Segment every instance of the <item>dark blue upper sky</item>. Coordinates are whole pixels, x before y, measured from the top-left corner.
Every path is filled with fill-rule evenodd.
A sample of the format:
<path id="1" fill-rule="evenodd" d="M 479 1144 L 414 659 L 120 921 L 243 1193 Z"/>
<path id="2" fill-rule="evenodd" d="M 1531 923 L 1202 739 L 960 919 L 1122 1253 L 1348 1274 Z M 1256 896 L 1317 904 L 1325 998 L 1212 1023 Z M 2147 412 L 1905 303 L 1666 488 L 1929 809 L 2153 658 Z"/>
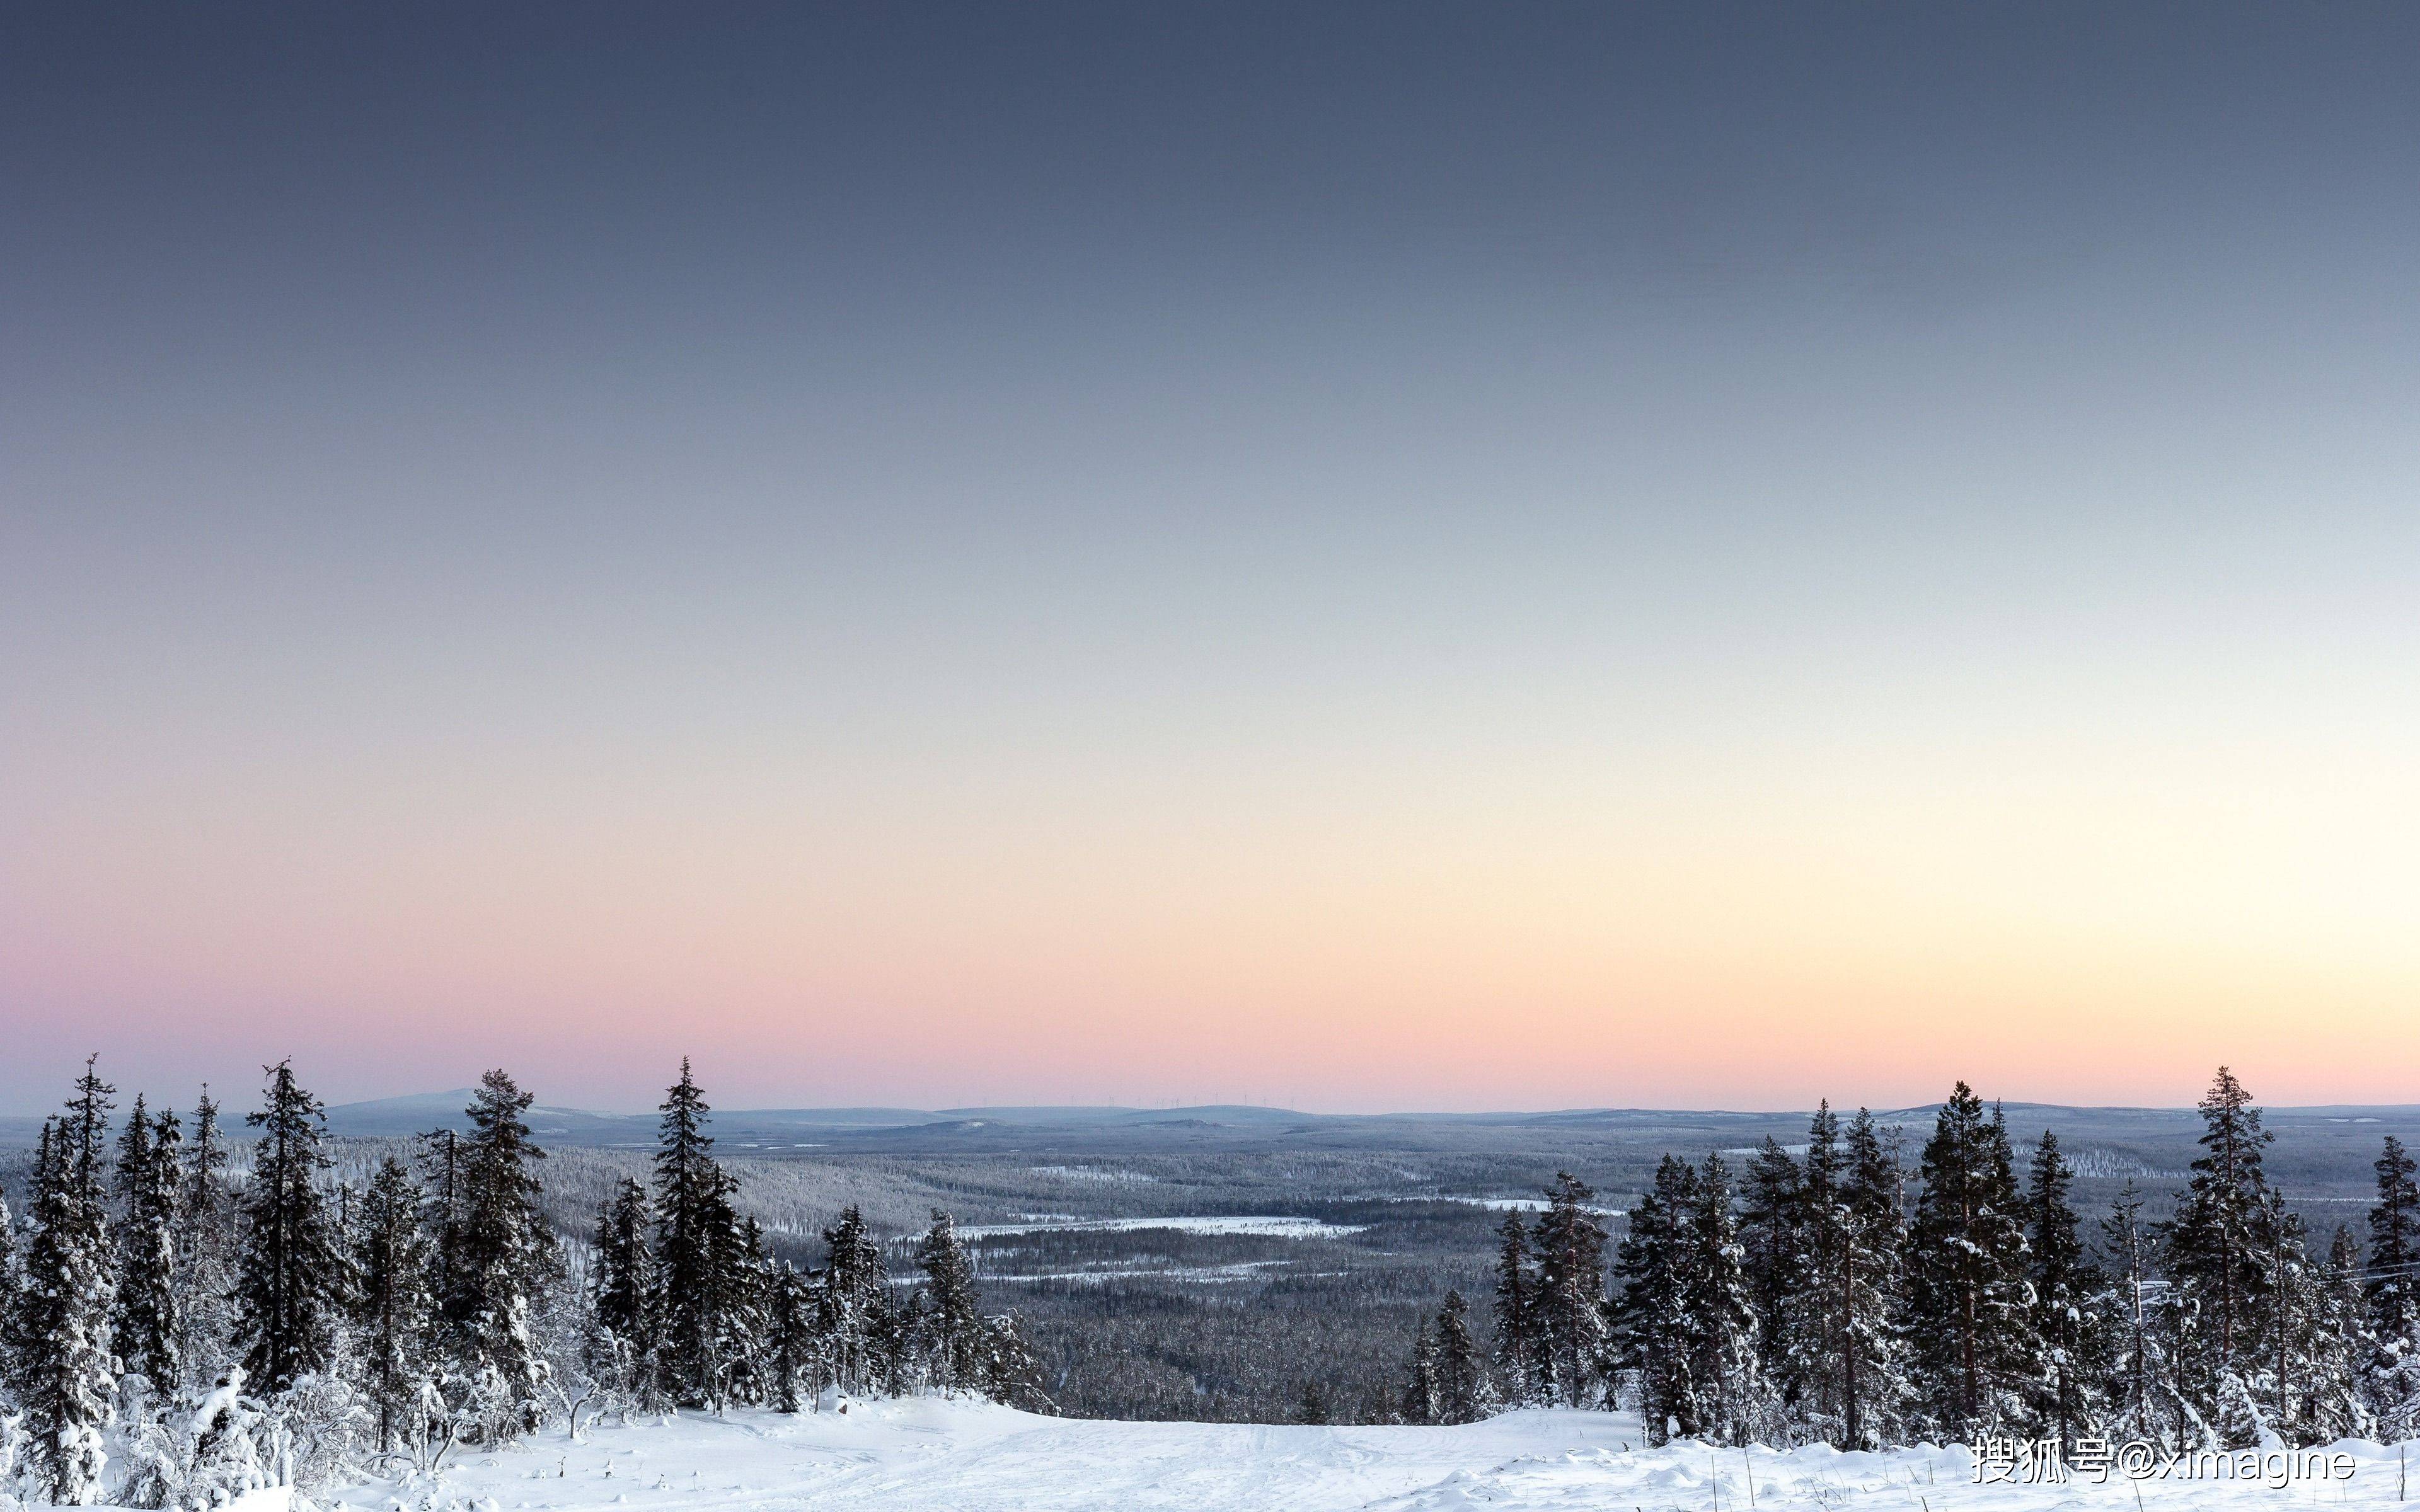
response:
<path id="1" fill-rule="evenodd" d="M 2249 325 L 2288 301 L 2324 321 L 2411 246 L 2420 22 L 2407 8 L 2344 6 L 1383 6 L 15 8 L 8 23 L 5 156 L 11 345 L 67 365 L 69 381 L 121 362 L 120 380 L 173 381 L 205 363 L 225 381 L 267 383 L 369 362 L 659 366 L 690 343 L 700 369 L 756 363 L 821 378 L 868 348 L 953 373 L 1089 350 L 1241 361 L 1290 330 L 1409 347 L 1504 320 L 1531 341 L 1577 325 L 1602 340 L 1660 317 L 1920 322 L 2058 290 L 2159 310 L 2230 297 Z"/>

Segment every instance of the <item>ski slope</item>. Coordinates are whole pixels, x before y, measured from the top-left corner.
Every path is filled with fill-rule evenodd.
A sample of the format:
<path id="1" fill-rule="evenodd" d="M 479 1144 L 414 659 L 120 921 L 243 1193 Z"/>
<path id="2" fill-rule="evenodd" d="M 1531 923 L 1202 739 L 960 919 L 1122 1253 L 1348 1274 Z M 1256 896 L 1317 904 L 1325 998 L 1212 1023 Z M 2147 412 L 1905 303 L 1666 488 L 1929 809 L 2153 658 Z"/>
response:
<path id="1" fill-rule="evenodd" d="M 1974 1484 L 1972 1459 L 1963 1448 L 1845 1455 L 1827 1449 L 1743 1452 L 1692 1444 L 1639 1449 L 1635 1418 L 1617 1414 L 1529 1410 L 1464 1427 L 1332 1427 L 1126 1423 L 1042 1418 L 973 1402 L 912 1398 L 790 1417 L 756 1412 L 594 1427 L 576 1444 L 555 1430 L 511 1450 L 458 1462 L 435 1486 L 366 1483 L 321 1496 L 321 1505 L 351 1512 L 1451 1512 L 1479 1507 L 1503 1512 L 1714 1512 L 1887 1508 L 1911 1512 L 2077 1508 L 2167 1509 L 2395 1505 L 2398 1495 L 2396 1450 L 2345 1445 L 2357 1463 L 2350 1480 L 2303 1481 L 2280 1490 L 2259 1484 L 2111 1477 L 2105 1485 Z"/>

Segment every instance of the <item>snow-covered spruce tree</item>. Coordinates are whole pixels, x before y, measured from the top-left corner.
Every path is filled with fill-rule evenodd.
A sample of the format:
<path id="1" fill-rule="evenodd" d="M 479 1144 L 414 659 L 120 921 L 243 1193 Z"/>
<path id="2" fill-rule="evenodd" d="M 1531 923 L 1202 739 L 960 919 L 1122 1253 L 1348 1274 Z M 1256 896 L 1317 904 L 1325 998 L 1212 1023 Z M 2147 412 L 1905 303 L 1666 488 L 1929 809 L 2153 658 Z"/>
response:
<path id="1" fill-rule="evenodd" d="M 725 1173 L 725 1226 L 719 1243 L 716 1272 L 725 1291 L 717 1314 L 721 1324 L 716 1351 L 724 1363 L 724 1399 L 753 1404 L 766 1401 L 772 1369 L 771 1313 L 774 1273 L 757 1220 L 738 1217 L 736 1207 L 737 1180 Z"/>
<path id="2" fill-rule="evenodd" d="M 1908 1242 L 1911 1383 L 1921 1426 L 1934 1435 L 1967 1442 L 2013 1431 L 2024 1422 L 2024 1386 L 2039 1375 L 2039 1348 L 2032 1335 L 2023 1207 L 2003 1118 L 1985 1115 L 1980 1100 L 1961 1081 L 1942 1108 L 1920 1160 L 1921 1188 Z"/>
<path id="3" fill-rule="evenodd" d="M 2267 1332 L 2270 1279 L 2259 1227 L 2268 1190 L 2261 1152 L 2271 1138 L 2249 1094 L 2227 1068 L 2221 1067 L 2199 1108 L 2205 1126 L 2187 1190 L 2163 1233 L 2167 1289 L 2162 1299 L 2163 1322 L 2169 1336 L 2174 1375 L 2183 1405 L 2206 1423 L 2218 1420 L 2222 1394 L 2230 1396 L 2230 1412 L 2241 1419 L 2243 1406 L 2225 1383 L 2258 1367 L 2257 1359 L 2246 1359 Z"/>
<path id="4" fill-rule="evenodd" d="M 614 1400 L 630 1408 L 652 1405 L 654 1397 L 656 1273 L 651 1240 L 652 1214 L 644 1187 L 625 1176 L 611 1199 L 600 1205 L 589 1281 L 595 1329 L 587 1367 Z"/>
<path id="5" fill-rule="evenodd" d="M 1755 1319 L 1744 1272 L 1730 1171 L 1718 1153 L 1710 1153 L 1698 1170 L 1696 1203 L 1684 1217 L 1685 1273 L 1693 1328 L 1689 1342 L 1702 1435 L 1732 1445 L 1773 1441 L 1781 1436 L 1777 1399 L 1755 1352 Z"/>
<path id="6" fill-rule="evenodd" d="M 1847 1408 L 1842 1396 L 1844 1353 L 1837 1273 L 1846 1244 L 1847 1208 L 1843 1193 L 1848 1168 L 1838 1118 L 1824 1099 L 1809 1120 L 1807 1149 L 1799 1163 L 1794 1229 L 1798 1289 L 1782 1325 L 1779 1353 L 1770 1365 L 1794 1404 L 1793 1417 L 1801 1438 L 1837 1443 L 1844 1441 Z"/>
<path id="7" fill-rule="evenodd" d="M 183 1334 L 177 1271 L 181 1134 L 174 1113 L 164 1110 L 154 1119 L 138 1093 L 119 1142 L 116 1176 L 124 1220 L 119 1229 L 115 1345 L 125 1370 L 142 1376 L 147 1397 L 163 1406 L 175 1398 L 182 1379 L 178 1354 Z"/>
<path id="8" fill-rule="evenodd" d="M 2109 1321 L 2112 1352 L 2105 1375 L 2109 1433 L 2121 1441 L 2137 1440 L 2175 1447 L 2183 1446 L 2185 1419 L 2173 1392 L 2174 1372 L 2167 1352 L 2163 1320 L 2152 1301 L 2158 1280 L 2152 1272 L 2155 1240 L 2140 1216 L 2145 1198 L 2130 1178 L 2101 1222 L 2101 1243 L 2113 1267 L 2100 1311 Z"/>
<path id="9" fill-rule="evenodd" d="M 872 1318 L 875 1375 L 874 1393 L 895 1396 L 909 1395 L 925 1383 L 922 1345 L 924 1336 L 925 1295 L 921 1288 L 895 1298 L 887 1292 Z"/>
<path id="10" fill-rule="evenodd" d="M 1495 1394 L 1488 1377 L 1485 1360 L 1470 1331 L 1467 1303 L 1458 1289 L 1449 1289 L 1436 1319 L 1435 1380 L 1437 1414 L 1441 1422 L 1457 1425 L 1477 1422 L 1492 1414 L 1496 1407 Z"/>
<path id="11" fill-rule="evenodd" d="M 431 1288 L 430 1250 L 420 1227 L 426 1196 L 404 1163 L 391 1156 L 381 1164 L 364 1195 L 354 1229 L 354 1261 L 359 1282 L 353 1300 L 362 1388 L 376 1415 L 376 1447 L 380 1453 L 414 1450 L 424 1445 L 442 1405 L 437 1398 L 437 1302 Z"/>
<path id="12" fill-rule="evenodd" d="M 680 1406 L 704 1407 L 721 1403 L 726 1370 L 720 1350 L 731 1284 L 720 1272 L 732 1218 L 725 1177 L 712 1158 L 713 1140 L 706 1131 L 711 1113 L 684 1057 L 680 1075 L 661 1106 L 656 1176 L 658 1358 L 664 1394 Z"/>
<path id="13" fill-rule="evenodd" d="M 1691 1316 L 1685 1268 L 1688 1262 L 1685 1227 L 1697 1200 L 1697 1174 L 1687 1163 L 1668 1152 L 1659 1163 L 1652 1187 L 1631 1208 L 1626 1234 L 1617 1248 L 1614 1273 L 1617 1287 L 1612 1311 L 1616 1361 L 1631 1374 L 1646 1440 L 1653 1445 L 1701 1432 L 1697 1387 L 1692 1376 L 1696 1354 L 1691 1345 L 1696 1319 Z"/>
<path id="14" fill-rule="evenodd" d="M 1803 1386 L 1791 1346 L 1808 1284 L 1806 1248 L 1805 1189 L 1798 1163 L 1769 1134 L 1745 1166 L 1742 1187 L 1741 1236 L 1744 1273 L 1756 1320 L 1756 1352 L 1781 1400 L 1785 1414 L 1795 1416 Z"/>
<path id="15" fill-rule="evenodd" d="M 2107 1280 L 2086 1252 L 2078 1235 L 2079 1220 L 2070 1202 L 2074 1177 L 2054 1134 L 2045 1130 L 2034 1153 L 2026 1198 L 2033 1330 L 2040 1342 L 2040 1371 L 2028 1391 L 2030 1432 L 2037 1438 L 2055 1438 L 2071 1455 L 2078 1439 L 2098 1434 L 2105 1422 L 2112 1353 L 2108 1319 L 2098 1310 L 2108 1290 Z"/>
<path id="16" fill-rule="evenodd" d="M 1042 1370 L 1035 1357 L 1019 1314 L 1012 1310 L 986 1319 L 984 1392 L 993 1400 L 1019 1410 L 1052 1415 L 1058 1410 L 1045 1389 Z"/>
<path id="17" fill-rule="evenodd" d="M 821 1340 L 815 1327 L 814 1288 L 811 1280 L 786 1260 L 774 1260 L 771 1271 L 768 1311 L 769 1339 L 768 1405 L 785 1413 L 798 1413 L 814 1401 L 821 1370 Z"/>
<path id="18" fill-rule="evenodd" d="M 2369 1242 L 2365 1294 L 2367 1349 L 2363 1366 L 2363 1390 L 2382 1437 L 2394 1443 L 2420 1435 L 2420 1185 L 2414 1185 L 2415 1163 L 2397 1137 L 2388 1135 L 2375 1167 L 2377 1198 L 2368 1214 Z"/>
<path id="19" fill-rule="evenodd" d="M 2255 1232 L 2263 1249 L 2268 1304 L 2257 1351 L 2241 1373 L 2258 1406 L 2265 1428 L 2286 1444 L 2318 1443 L 2366 1431 L 2372 1426 L 2358 1389 L 2359 1307 L 2349 1281 L 2339 1289 L 2325 1262 L 2312 1254 L 2301 1218 L 2288 1211 L 2283 1196 L 2273 1186 L 2265 1196 Z M 2340 1230 L 2343 1244 L 2337 1252 L 2347 1263 L 2357 1259 L 2357 1246 Z M 2249 1447 L 2268 1440 L 2265 1433 L 2231 1447 Z"/>
<path id="20" fill-rule="evenodd" d="M 1527 1228 L 1517 1210 L 1508 1212 L 1500 1227 L 1493 1305 L 1496 1331 L 1495 1365 L 1502 1399 L 1508 1407 L 1525 1407 L 1538 1400 L 1543 1371 L 1535 1327 L 1535 1283 Z"/>
<path id="21" fill-rule="evenodd" d="M 1861 1449 L 1897 1443 L 1910 1396 L 1910 1351 L 1901 1328 L 1906 1304 L 1904 1174 L 1894 1142 L 1886 1142 L 1869 1110 L 1861 1107 L 1847 1128 L 1836 1187 L 1838 1216 L 1825 1227 L 1838 1247 L 1815 1258 L 1806 1304 L 1830 1317 L 1825 1333 L 1838 1351 L 1831 1363 L 1833 1397 L 1839 1409 L 1838 1443 Z"/>
<path id="22" fill-rule="evenodd" d="M 14 1378 L 13 1367 L 17 1355 L 20 1309 L 24 1293 L 23 1260 L 19 1244 L 15 1216 L 6 1200 L 5 1194 L 0 1194 L 0 1412 L 5 1412 Z"/>
<path id="23" fill-rule="evenodd" d="M 284 1391 L 303 1375 L 327 1369 L 334 1356 L 341 1305 L 340 1265 L 318 1176 L 330 1164 L 323 1150 L 324 1113 L 318 1101 L 296 1083 L 287 1060 L 266 1069 L 265 1107 L 246 1117 L 259 1135 L 253 1150 L 253 1176 L 240 1203 L 242 1246 L 239 1263 L 237 1340 L 251 1390 L 263 1397 Z"/>
<path id="24" fill-rule="evenodd" d="M 30 1478 L 41 1498 L 65 1506 L 100 1502 L 106 1465 L 104 1433 L 111 1422 L 118 1372 L 110 1325 L 114 1301 L 98 1146 L 110 1091 L 88 1064 L 67 1119 L 46 1121 L 39 1137 L 30 1204 L 34 1231 L 26 1255 L 24 1287 L 17 1321 L 11 1386 L 26 1424 Z"/>
<path id="25" fill-rule="evenodd" d="M 421 1183 L 427 1196 L 422 1225 L 429 1243 L 432 1291 L 441 1304 L 457 1293 L 463 1210 L 462 1141 L 457 1129 L 443 1128 L 418 1135 Z"/>
<path id="26" fill-rule="evenodd" d="M 2303 1443 L 2326 1444 L 2347 1438 L 2377 1438 L 2379 1427 L 2366 1392 L 2366 1366 L 2375 1350 L 2368 1330 L 2362 1277 L 2362 1247 L 2350 1229 L 2340 1225 L 2335 1231 L 2324 1264 L 2315 1270 L 2316 1292 L 2309 1305 L 2307 1340 L 2308 1381 L 2298 1436 Z"/>
<path id="27" fill-rule="evenodd" d="M 193 1135 L 185 1147 L 178 1211 L 177 1276 L 179 1329 L 178 1354 L 188 1393 L 196 1399 L 219 1386 L 236 1362 L 233 1344 L 239 1317 L 236 1300 L 239 1243 L 236 1209 L 226 1172 L 228 1156 L 216 1104 L 205 1085 L 194 1111 Z"/>
<path id="28" fill-rule="evenodd" d="M 2230 1443 L 2230 1447 L 2253 1447 L 2273 1437 L 2280 1443 L 2293 1440 L 2298 1414 L 2306 1402 L 2307 1372 L 2304 1352 L 2309 1346 L 2319 1295 L 2300 1220 L 2286 1209 L 2282 1193 L 2273 1186 L 2266 1191 L 2253 1230 L 2261 1259 L 2266 1303 L 2259 1321 L 2263 1327 L 2237 1373 L 2252 1390 L 2259 1407 L 2264 1431 L 2253 1440 Z"/>
<path id="29" fill-rule="evenodd" d="M 544 1371 L 544 1392 L 551 1412 L 560 1413 L 570 1440 L 580 1442 L 585 1425 L 606 1412 L 618 1410 L 627 1413 L 635 1404 L 617 1380 L 598 1370 L 598 1362 L 612 1358 L 604 1349 L 589 1289 L 564 1277 L 546 1287 L 540 1294 L 533 1329 Z"/>
<path id="30" fill-rule="evenodd" d="M 1428 1425 L 1439 1422 L 1435 1348 L 1428 1316 L 1422 1315 L 1417 1321 L 1413 1347 L 1396 1412 L 1397 1422 L 1414 1425 Z"/>
<path id="31" fill-rule="evenodd" d="M 816 1298 L 818 1330 L 824 1339 L 826 1382 L 846 1396 L 873 1393 L 881 1373 L 876 1338 L 886 1304 L 887 1282 L 881 1250 L 872 1238 L 857 1205 L 845 1207 L 836 1225 L 822 1233 L 830 1254 Z"/>
<path id="32" fill-rule="evenodd" d="M 1595 1193 L 1569 1172 L 1559 1172 L 1535 1232 L 1537 1261 L 1534 1316 L 1542 1367 L 1542 1398 L 1552 1404 L 1592 1407 L 1604 1396 L 1610 1330 L 1606 1319 L 1604 1254 L 1607 1236 L 1592 1209 Z"/>
<path id="33" fill-rule="evenodd" d="M 540 1184 L 534 1166 L 545 1154 L 535 1147 L 522 1117 L 534 1100 L 502 1070 L 486 1072 L 467 1111 L 471 1128 L 459 1149 L 460 1216 L 450 1293 L 439 1299 L 460 1399 L 454 1404 L 475 1421 L 482 1443 L 510 1439 L 537 1427 L 547 1367 L 534 1327 L 542 1293 L 562 1273 L 558 1246 L 539 1210 Z"/>
<path id="34" fill-rule="evenodd" d="M 944 1390 L 979 1389 L 982 1383 L 982 1356 L 985 1330 L 972 1264 L 955 1232 L 954 1222 L 947 1211 L 935 1208 L 928 1229 L 917 1245 L 915 1262 L 923 1275 L 922 1314 L 923 1350 L 929 1383 Z"/>

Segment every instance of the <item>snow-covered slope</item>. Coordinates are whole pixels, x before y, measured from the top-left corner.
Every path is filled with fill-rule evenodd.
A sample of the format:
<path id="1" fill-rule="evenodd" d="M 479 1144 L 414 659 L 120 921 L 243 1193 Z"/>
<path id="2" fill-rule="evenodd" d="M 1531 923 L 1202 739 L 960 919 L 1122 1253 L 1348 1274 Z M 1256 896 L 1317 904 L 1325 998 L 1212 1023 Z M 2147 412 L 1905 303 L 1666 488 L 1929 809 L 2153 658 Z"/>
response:
<path id="1" fill-rule="evenodd" d="M 2360 1462 L 2350 1480 L 2304 1481 L 2285 1489 L 2183 1479 L 1976 1486 L 1964 1449 L 1847 1456 L 1824 1449 L 1777 1453 L 1685 1445 L 1642 1450 L 1632 1417 L 1587 1412 L 1521 1412 L 1466 1427 L 1326 1427 L 1120 1423 L 1041 1418 L 979 1403 L 916 1399 L 793 1417 L 753 1412 L 595 1428 L 578 1444 L 553 1433 L 516 1449 L 458 1464 L 435 1489 L 368 1483 L 327 1499 L 359 1512 L 458 1507 L 487 1512 L 661 1512 L 671 1509 L 832 1509 L 836 1512 L 1280 1512 L 1639 1509 L 1643 1512 L 1880 1508 L 1923 1512 L 1978 1509 L 2128 1508 L 2161 1509 L 2394 1504 L 2397 1497 L 2397 1451 L 2347 1445 Z"/>

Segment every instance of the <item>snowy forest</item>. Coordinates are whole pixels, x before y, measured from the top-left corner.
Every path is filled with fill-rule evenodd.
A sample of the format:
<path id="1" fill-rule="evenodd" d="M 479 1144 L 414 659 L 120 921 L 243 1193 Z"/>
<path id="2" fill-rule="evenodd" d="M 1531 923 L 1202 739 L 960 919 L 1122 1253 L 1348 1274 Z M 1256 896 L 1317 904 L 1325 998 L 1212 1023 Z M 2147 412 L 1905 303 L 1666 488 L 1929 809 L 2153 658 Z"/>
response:
<path id="1" fill-rule="evenodd" d="M 768 1235 L 715 1149 L 710 1110 L 686 1062 L 660 1107 L 648 1180 L 616 1175 L 589 1219 L 568 1228 L 549 1211 L 529 1094 L 501 1070 L 483 1078 L 460 1128 L 342 1148 L 288 1063 L 267 1068 L 260 1105 L 231 1129 L 207 1092 L 188 1116 L 118 1096 L 91 1062 L 37 1138 L 24 1212 L 0 1220 L 0 1492 L 40 1503 L 210 1507 L 252 1487 L 422 1475 L 537 1432 L 746 1407 L 797 1414 L 876 1397 L 959 1395 L 1048 1414 L 1077 1383 L 1047 1377 L 1019 1314 L 983 1308 L 979 1244 L 937 1208 L 925 1231 L 880 1231 L 852 1203 Z M 1911 1160 L 1896 1126 L 1820 1108 L 1801 1148 L 1767 1138 L 1742 1159 L 1666 1157 L 1625 1213 L 1565 1173 L 1535 1213 L 1510 1211 L 1497 1229 L 1492 1297 L 1450 1292 L 1419 1327 L 1398 1387 L 1380 1404 L 1346 1393 L 1339 1361 L 1307 1353 L 1295 1418 L 1460 1425 L 1525 1406 L 1635 1411 L 1646 1440 L 1881 1448 L 1928 1442 L 2141 1440 L 2180 1449 L 2406 1440 L 2420 1429 L 2420 1190 L 2402 1142 L 2385 1136 L 2365 1229 L 2313 1235 L 2265 1169 L 2262 1113 L 2224 1068 L 2200 1105 L 2199 1157 L 2158 1219 L 2131 1180 L 2103 1213 L 2076 1211 L 2074 1168 L 2049 1131 L 2021 1159 L 2002 1110 L 1959 1084 Z M 1078 1368 L 1109 1369 L 1125 1339 L 1107 1314 Z"/>
<path id="2" fill-rule="evenodd" d="M 2089 1227 L 2069 1200 L 2075 1176 L 2054 1134 L 2045 1131 L 2021 1175 L 2003 1113 L 1958 1083 L 1912 1168 L 1869 1110 L 1843 1123 L 1826 1103 L 1814 1115 L 1803 1156 L 1767 1138 L 1736 1176 L 1717 1152 L 1696 1164 L 1667 1155 L 1613 1246 L 1586 1183 L 1562 1175 L 1533 1226 L 1508 1215 L 1496 1269 L 1492 1344 L 1482 1347 L 1459 1292 L 1420 1327 L 1402 1397 L 1404 1421 L 1459 1424 L 1528 1404 L 1635 1408 L 1649 1440 L 1879 1448 L 1928 1442 L 2138 1440 L 2180 1450 L 2317 1444 L 2355 1437 L 2400 1443 L 2420 1428 L 2420 1196 L 2412 1157 L 2392 1134 L 2383 1140 L 2366 1234 L 2311 1235 L 2264 1172 L 2261 1112 L 2225 1067 L 2201 1103 L 2200 1153 L 2168 1219 L 2147 1224 L 2133 1182 Z"/>
<path id="3" fill-rule="evenodd" d="M 433 1473 L 464 1445 L 497 1446 L 553 1423 L 576 1436 L 599 1415 L 761 1406 L 793 1413 L 830 1397 L 969 1392 L 1032 1411 L 1050 1412 L 1016 1314 L 983 1314 L 971 1264 L 948 1214 L 937 1211 L 914 1253 L 916 1279 L 900 1285 L 854 1207 L 823 1233 L 829 1261 L 811 1274 L 771 1256 L 758 1225 L 736 1209 L 737 1182 L 714 1158 L 708 1107 L 686 1063 L 664 1103 L 652 1186 L 626 1178 L 585 1235 L 557 1235 L 540 1214 L 540 1150 L 523 1119 L 533 1098 L 501 1070 L 486 1074 L 468 1111 L 470 1132 L 426 1136 L 413 1163 L 389 1155 L 364 1184 L 332 1181 L 322 1107 L 283 1062 L 271 1068 L 242 1161 L 207 1093 L 187 1121 L 137 1097 L 112 1138 L 115 1090 L 89 1061 L 65 1110 L 41 1127 L 24 1223 L 0 1216 L 0 1489 L 39 1503 L 206 1508 L 262 1485 L 318 1486 L 365 1472 Z"/>

